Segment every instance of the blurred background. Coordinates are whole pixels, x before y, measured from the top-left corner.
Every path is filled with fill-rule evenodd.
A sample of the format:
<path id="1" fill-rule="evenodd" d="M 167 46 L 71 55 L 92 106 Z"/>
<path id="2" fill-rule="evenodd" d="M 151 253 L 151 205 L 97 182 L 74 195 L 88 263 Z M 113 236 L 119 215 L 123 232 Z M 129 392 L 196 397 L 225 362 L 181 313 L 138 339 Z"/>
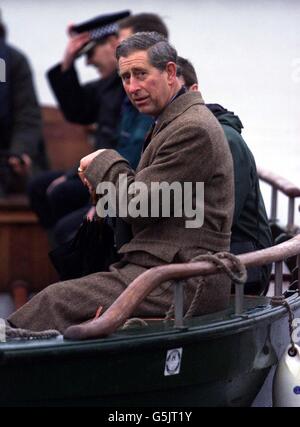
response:
<path id="1" fill-rule="evenodd" d="M 99 14 L 129 9 L 134 13 L 145 12 L 155 12 L 162 16 L 170 30 L 170 39 L 181 55 L 190 59 L 197 70 L 201 92 L 206 102 L 215 102 L 238 114 L 244 125 L 243 136 L 254 154 L 258 165 L 271 170 L 300 185 L 300 25 L 300 2 L 296 0 L 225 0 L 174 0 L 170 2 L 163 0 L 152 0 L 150 9 L 148 0 L 113 0 L 109 2 L 95 0 L 2 0 L 0 4 L 4 21 L 8 28 L 8 40 L 26 53 L 31 61 L 40 103 L 54 105 L 55 101 L 44 77 L 46 70 L 61 59 L 67 42 L 66 28 L 69 23 L 77 23 Z M 83 82 L 98 76 L 90 67 L 85 67 L 83 58 L 77 62 Z M 280 199 L 280 217 L 285 218 L 285 201 Z M 267 206 L 269 206 L 269 195 L 267 189 L 262 187 Z M 297 208 L 296 223 L 300 224 L 300 215 Z"/>

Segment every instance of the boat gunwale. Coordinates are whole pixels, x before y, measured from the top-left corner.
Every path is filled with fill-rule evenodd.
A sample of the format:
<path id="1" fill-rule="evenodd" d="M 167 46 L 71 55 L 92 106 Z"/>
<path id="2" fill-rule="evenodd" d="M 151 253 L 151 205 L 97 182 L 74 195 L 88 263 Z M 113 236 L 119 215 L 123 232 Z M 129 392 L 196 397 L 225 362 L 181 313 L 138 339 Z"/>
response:
<path id="1" fill-rule="evenodd" d="M 123 348 L 139 346 L 149 346 L 159 345 L 172 337 L 172 348 L 178 340 L 186 343 L 190 341 L 196 342 L 213 339 L 219 336 L 223 336 L 235 334 L 243 333 L 262 322 L 270 323 L 275 320 L 279 320 L 288 315 L 287 314 L 286 308 L 282 306 L 273 307 L 269 304 L 252 314 L 234 315 L 232 312 L 232 318 L 214 321 L 208 324 L 204 323 L 200 325 L 192 324 L 187 324 L 182 328 L 175 328 L 171 325 L 168 329 L 154 331 L 148 330 L 149 326 L 117 331 L 109 337 L 100 338 L 81 341 L 73 340 L 56 339 L 31 341 L 18 340 L 0 344 L 0 364 L 2 359 L 19 359 L 27 356 L 31 358 L 41 357 L 41 353 L 48 357 L 69 355 L 70 354 L 74 355 L 74 350 L 78 355 L 90 353 L 100 353 L 110 351 L 116 351 Z M 300 307 L 300 296 L 291 295 L 293 296 L 288 298 L 292 311 Z M 204 316 L 198 316 L 190 320 L 194 323 Z"/>

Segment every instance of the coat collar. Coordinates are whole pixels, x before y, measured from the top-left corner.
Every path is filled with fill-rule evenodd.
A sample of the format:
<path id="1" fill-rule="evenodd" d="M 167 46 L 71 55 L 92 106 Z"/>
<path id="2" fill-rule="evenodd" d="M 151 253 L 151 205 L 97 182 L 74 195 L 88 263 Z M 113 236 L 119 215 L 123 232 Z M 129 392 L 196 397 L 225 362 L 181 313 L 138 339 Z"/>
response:
<path id="1" fill-rule="evenodd" d="M 199 104 L 204 104 L 204 101 L 200 92 L 188 92 L 183 94 L 176 99 L 168 105 L 166 107 L 159 117 L 154 128 L 153 135 L 154 136 L 159 132 L 171 122 L 192 106 Z"/>

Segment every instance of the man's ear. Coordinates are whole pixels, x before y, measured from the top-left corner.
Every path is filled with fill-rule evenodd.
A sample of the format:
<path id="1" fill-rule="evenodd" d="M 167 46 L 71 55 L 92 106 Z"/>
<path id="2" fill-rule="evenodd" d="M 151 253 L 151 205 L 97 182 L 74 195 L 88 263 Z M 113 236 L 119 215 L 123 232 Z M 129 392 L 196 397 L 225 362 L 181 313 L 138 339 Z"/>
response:
<path id="1" fill-rule="evenodd" d="M 194 91 L 192 92 L 196 91 L 199 91 L 199 88 L 197 83 L 194 83 L 191 87 L 190 85 L 189 91 Z"/>
<path id="2" fill-rule="evenodd" d="M 119 38 L 117 36 L 113 35 L 112 35 L 108 37 L 108 40 L 110 44 L 113 49 L 117 49 L 116 48 L 119 44 Z"/>
<path id="3" fill-rule="evenodd" d="M 175 63 L 173 62 L 168 62 L 166 66 L 166 70 L 168 78 L 168 82 L 171 83 L 172 83 L 176 80 L 177 76 L 176 75 L 177 67 Z"/>

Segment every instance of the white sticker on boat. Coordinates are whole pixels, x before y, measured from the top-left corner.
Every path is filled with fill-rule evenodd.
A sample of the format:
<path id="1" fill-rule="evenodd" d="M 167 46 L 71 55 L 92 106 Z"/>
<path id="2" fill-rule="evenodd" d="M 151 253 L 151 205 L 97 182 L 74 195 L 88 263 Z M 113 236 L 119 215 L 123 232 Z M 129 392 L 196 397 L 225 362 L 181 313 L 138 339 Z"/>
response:
<path id="1" fill-rule="evenodd" d="M 166 376 L 178 374 L 180 373 L 181 362 L 182 356 L 182 348 L 176 348 L 178 349 L 174 349 L 168 350 L 166 358 L 164 374 Z"/>

